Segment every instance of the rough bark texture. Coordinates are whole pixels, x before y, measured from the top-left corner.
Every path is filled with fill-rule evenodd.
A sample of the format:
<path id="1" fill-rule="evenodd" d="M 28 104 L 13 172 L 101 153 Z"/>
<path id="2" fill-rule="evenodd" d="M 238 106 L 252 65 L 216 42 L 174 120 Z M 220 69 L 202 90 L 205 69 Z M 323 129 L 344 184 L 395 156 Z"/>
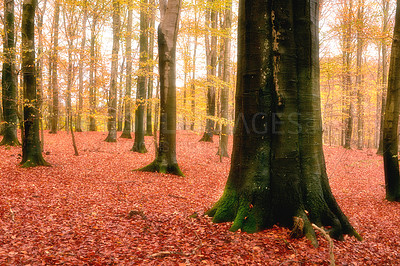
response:
<path id="1" fill-rule="evenodd" d="M 118 68 L 118 54 L 119 50 L 120 30 L 120 5 L 118 0 L 115 0 L 112 2 L 113 6 L 113 45 L 112 52 L 111 73 L 110 88 L 109 92 L 108 105 L 108 135 L 105 141 L 108 142 L 117 142 L 117 129 L 116 125 L 117 113 L 117 104 Z"/>
<path id="2" fill-rule="evenodd" d="M 390 201 L 400 201 L 400 178 L 398 152 L 398 136 L 399 132 L 398 128 L 399 116 L 400 92 L 400 68 L 399 70 L 400 62 L 400 4 L 397 2 L 397 7 L 393 40 L 391 52 L 389 73 L 386 108 L 384 116 L 383 133 L 383 154 L 385 174 L 386 194 L 386 199 Z"/>
<path id="3" fill-rule="evenodd" d="M 232 13 L 231 11 L 232 7 L 232 2 L 228 1 L 225 8 L 225 18 L 223 26 L 226 35 L 223 41 L 224 42 L 223 47 L 224 51 L 223 60 L 223 80 L 224 84 L 221 90 L 221 117 L 223 121 L 221 129 L 221 135 L 219 144 L 218 155 L 225 157 L 229 157 L 227 148 L 228 144 L 228 112 L 229 104 L 228 106 L 229 95 L 230 73 L 230 53 L 231 49 L 230 36 L 231 21 Z"/>
<path id="4" fill-rule="evenodd" d="M 331 192 L 326 173 L 322 145 L 322 132 L 319 90 L 318 35 L 318 2 L 314 0 L 288 1 L 240 0 L 239 5 L 238 62 L 238 74 L 236 98 L 236 107 L 237 127 L 235 131 L 231 168 L 224 193 L 220 199 L 207 213 L 217 222 L 233 221 L 232 232 L 240 229 L 247 232 L 255 232 L 278 223 L 283 226 L 289 227 L 293 226 L 293 217 L 299 217 L 304 221 L 303 233 L 317 246 L 316 238 L 311 222 L 321 226 L 331 226 L 330 235 L 339 239 L 345 234 L 353 235 L 361 239 L 338 206 Z"/>
<path id="5" fill-rule="evenodd" d="M 59 24 L 60 10 L 60 4 L 59 0 L 55 0 L 55 7 L 53 21 L 53 27 L 54 31 L 53 40 L 53 48 L 51 60 L 52 73 L 51 77 L 52 81 L 51 83 L 52 93 L 52 103 L 51 118 L 51 122 L 50 133 L 56 134 L 58 129 L 59 102 L 58 75 L 58 48 L 59 50 L 58 43 Z"/>
<path id="6" fill-rule="evenodd" d="M 168 2 L 161 2 L 160 8 L 162 16 L 158 31 L 159 63 L 160 87 L 160 121 L 159 144 L 158 151 L 155 160 L 150 164 L 138 170 L 164 173 L 168 173 L 183 176 L 176 159 L 176 44 L 179 25 L 179 17 L 182 0 L 168 0 Z"/>
<path id="7" fill-rule="evenodd" d="M 126 81 L 125 96 L 124 103 L 125 109 L 124 126 L 123 131 L 120 137 L 125 138 L 132 139 L 131 132 L 131 108 L 132 76 L 132 18 L 133 14 L 132 7 L 129 6 L 127 24 L 126 48 Z"/>
<path id="8" fill-rule="evenodd" d="M 16 81 L 17 81 L 15 65 L 15 44 L 14 31 L 15 33 L 14 22 L 15 18 L 14 13 L 14 0 L 4 0 L 4 33 L 3 56 L 4 56 L 2 72 L 2 102 L 4 125 L 3 132 L 3 138 L 0 145 L 6 145 L 15 146 L 20 145 L 17 135 L 18 120 L 17 99 L 17 86 Z"/>
<path id="9" fill-rule="evenodd" d="M 148 40 L 146 31 L 148 27 L 148 16 L 147 14 L 148 10 L 147 6 L 148 0 L 141 0 L 140 19 L 140 35 L 139 39 L 140 47 L 139 72 L 137 84 L 136 102 L 135 121 L 135 138 L 132 150 L 133 151 L 141 153 L 146 153 L 147 151 L 144 138 L 145 133 L 144 128 L 144 122 L 145 106 L 147 77 L 147 69 L 146 65 L 148 57 Z"/>
<path id="10" fill-rule="evenodd" d="M 22 31 L 22 71 L 23 79 L 24 101 L 24 129 L 22 151 L 22 156 L 21 167 L 31 167 L 41 165 L 50 165 L 43 159 L 40 142 L 39 129 L 39 112 L 37 106 L 36 76 L 35 69 L 35 59 L 34 26 L 35 11 L 37 4 L 37 0 L 24 0 L 23 5 L 21 33 Z"/>

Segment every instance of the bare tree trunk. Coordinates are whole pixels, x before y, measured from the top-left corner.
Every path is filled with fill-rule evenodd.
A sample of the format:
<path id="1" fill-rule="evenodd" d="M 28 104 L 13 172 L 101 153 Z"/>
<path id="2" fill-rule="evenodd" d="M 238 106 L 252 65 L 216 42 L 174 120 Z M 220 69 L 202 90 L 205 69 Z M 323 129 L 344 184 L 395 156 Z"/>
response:
<path id="1" fill-rule="evenodd" d="M 3 53 L 4 57 L 3 61 L 2 78 L 2 100 L 3 116 L 5 123 L 3 133 L 3 139 L 0 144 L 1 145 L 6 145 L 15 146 L 20 145 L 17 135 L 18 120 L 17 91 L 15 61 L 15 40 L 14 36 L 15 30 L 14 22 L 15 18 L 14 11 L 14 0 L 4 0 L 4 36 Z"/>
<path id="2" fill-rule="evenodd" d="M 97 18 L 95 14 L 92 21 L 91 29 L 90 52 L 90 66 L 89 89 L 89 106 L 90 110 L 89 121 L 89 131 L 95 131 L 97 130 L 96 121 L 96 89 L 97 91 L 95 78 L 96 76 L 96 56 L 95 52 L 96 36 L 96 30 Z"/>
<path id="3" fill-rule="evenodd" d="M 386 199 L 390 201 L 400 201 L 400 177 L 398 151 L 399 119 L 400 91 L 400 43 L 400 3 L 397 3 L 395 23 L 393 40 L 391 52 L 389 73 L 386 108 L 384 113 L 383 134 L 383 153 L 385 176 Z"/>
<path id="4" fill-rule="evenodd" d="M 56 134 L 58 129 L 59 102 L 58 75 L 58 48 L 59 50 L 58 42 L 59 24 L 60 8 L 60 4 L 59 0 L 55 0 L 55 8 L 53 20 L 53 27 L 54 31 L 53 40 L 53 48 L 51 60 L 52 62 L 52 82 L 51 86 L 52 90 L 52 107 L 51 124 L 50 133 Z"/>
<path id="5" fill-rule="evenodd" d="M 86 1 L 84 1 L 83 5 L 83 9 L 82 34 L 81 44 L 79 53 L 78 80 L 79 86 L 78 97 L 78 106 L 77 115 L 76 128 L 76 132 L 82 132 L 82 120 L 83 104 L 84 82 L 84 77 L 83 79 L 84 73 L 83 69 L 84 63 L 85 52 L 86 40 L 86 27 L 88 16 L 87 12 Z"/>
<path id="6" fill-rule="evenodd" d="M 192 75 L 191 88 L 191 130 L 194 131 L 195 121 L 196 96 L 195 93 L 196 85 L 195 87 L 196 71 L 196 67 L 197 39 L 197 33 L 194 38 L 193 61 L 193 67 L 192 65 L 193 71 Z M 194 26 L 196 30 L 198 27 L 198 20 L 197 11 L 195 11 L 195 24 Z M 195 4 L 196 4 L 196 0 L 195 0 Z"/>
<path id="7" fill-rule="evenodd" d="M 149 48 L 148 59 L 149 62 L 148 67 L 148 81 L 147 102 L 146 135 L 149 136 L 153 135 L 152 128 L 152 113 L 153 99 L 154 77 L 153 73 L 154 67 L 153 63 L 154 57 L 155 32 L 155 17 L 156 7 L 155 0 L 150 0 L 149 5 L 150 15 L 148 32 L 149 36 L 149 45 L 148 50 Z"/>
<path id="8" fill-rule="evenodd" d="M 22 160 L 20 164 L 23 167 L 31 167 L 41 165 L 50 165 L 43 159 L 39 133 L 39 114 L 37 100 L 35 61 L 35 37 L 34 24 L 35 12 L 37 4 L 36 0 L 23 0 L 22 23 L 21 29 L 22 35 L 22 70 L 24 94 L 24 135 L 22 149 Z"/>
<path id="9" fill-rule="evenodd" d="M 113 46 L 112 50 L 111 73 L 110 88 L 109 92 L 108 109 L 108 135 L 105 141 L 108 142 L 116 142 L 117 140 L 116 116 L 117 112 L 117 102 L 118 70 L 118 54 L 119 50 L 120 28 L 120 7 L 119 0 L 113 0 L 112 4 L 113 6 Z"/>
<path id="10" fill-rule="evenodd" d="M 132 8 L 129 4 L 128 9 L 127 29 L 126 44 L 126 79 L 125 98 L 124 100 L 125 110 L 124 127 L 122 135 L 119 137 L 124 138 L 132 139 L 131 132 L 131 104 L 132 98 L 131 100 L 132 80 L 132 24 L 132 19 L 133 13 Z"/>
<path id="11" fill-rule="evenodd" d="M 363 120 L 363 75 L 362 71 L 363 53 L 363 39 L 364 11 L 364 0 L 359 0 L 358 3 L 357 21 L 356 25 L 357 29 L 357 46 L 356 65 L 357 63 L 356 70 L 356 76 L 357 98 L 357 148 L 362 150 L 363 146 L 363 136 L 364 132 L 363 125 L 364 121 Z"/>
<path id="12" fill-rule="evenodd" d="M 154 161 L 140 170 L 145 171 L 168 173 L 184 176 L 178 165 L 176 157 L 176 44 L 179 25 L 179 18 L 182 1 L 178 0 L 160 1 L 161 20 L 158 31 L 159 60 L 160 92 L 160 121 L 159 144 L 157 155 Z"/>
<path id="13" fill-rule="evenodd" d="M 223 40 L 224 44 L 223 67 L 223 86 L 221 92 L 221 117 L 223 121 L 220 136 L 221 134 L 219 145 L 218 154 L 223 157 L 229 157 L 227 148 L 228 144 L 228 107 L 229 94 L 230 74 L 230 55 L 231 49 L 230 34 L 232 14 L 232 1 L 227 1 L 225 9 L 223 29 L 226 35 Z"/>
<path id="14" fill-rule="evenodd" d="M 135 122 L 135 137 L 133 146 L 131 150 L 137 152 L 142 153 L 146 153 L 147 151 L 145 144 L 144 135 L 145 135 L 144 128 L 144 111 L 146 95 L 147 69 L 146 65 L 148 58 L 148 39 L 146 31 L 148 28 L 148 5 L 147 7 L 148 1 L 146 0 L 142 0 L 140 8 L 140 36 L 139 38 L 140 48 L 139 71 L 137 85 L 136 101 Z"/>

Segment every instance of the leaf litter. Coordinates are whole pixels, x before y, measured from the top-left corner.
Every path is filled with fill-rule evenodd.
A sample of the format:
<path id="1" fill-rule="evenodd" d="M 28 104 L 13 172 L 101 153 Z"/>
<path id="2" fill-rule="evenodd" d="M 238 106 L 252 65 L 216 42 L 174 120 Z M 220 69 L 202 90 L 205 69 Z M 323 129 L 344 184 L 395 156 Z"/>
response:
<path id="1" fill-rule="evenodd" d="M 13 265 L 61 264 L 94 265 L 112 264 L 129 265 L 229 265 L 234 264 L 293 265 L 329 265 L 329 244 L 322 235 L 318 233 L 319 247 L 314 249 L 306 239 L 290 239 L 289 230 L 277 226 L 255 234 L 229 231 L 230 223 L 214 224 L 204 213 L 221 196 L 229 171 L 230 159 L 224 158 L 222 164 L 217 156 L 218 138 L 214 137 L 214 143 L 198 142 L 200 135 L 180 130 L 177 136 L 177 150 L 178 162 L 186 177 L 179 177 L 163 174 L 132 171 L 146 165 L 154 159 L 154 145 L 152 137 L 146 137 L 147 154 L 140 154 L 130 151 L 134 141 L 120 138 L 117 143 L 105 143 L 106 133 L 102 132 L 75 133 L 80 156 L 74 156 L 70 135 L 60 131 L 57 135 L 45 133 L 44 157 L 53 167 L 19 168 L 21 150 L 17 147 L 0 147 L 0 265 Z M 360 242 L 348 236 L 344 241 L 334 241 L 335 260 L 338 265 L 400 265 L 400 204 L 387 202 L 385 198 L 382 156 L 375 155 L 375 150 L 346 150 L 340 147 L 325 147 L 326 162 L 332 190 L 340 206 L 358 232 L 363 236 L 364 241 Z M 229 145 L 231 151 L 232 143 L 231 138 Z"/>

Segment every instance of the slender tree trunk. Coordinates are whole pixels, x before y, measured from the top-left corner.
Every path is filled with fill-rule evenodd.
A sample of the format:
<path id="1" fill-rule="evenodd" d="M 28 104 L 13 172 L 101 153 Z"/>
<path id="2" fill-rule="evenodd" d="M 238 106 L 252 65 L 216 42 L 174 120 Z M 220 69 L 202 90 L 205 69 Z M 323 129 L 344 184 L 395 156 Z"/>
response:
<path id="1" fill-rule="evenodd" d="M 397 5 L 395 23 L 393 40 L 391 52 L 389 73 L 386 108 L 384 113 L 383 134 L 383 154 L 385 175 L 386 199 L 390 201 L 400 201 L 400 184 L 399 161 L 398 152 L 399 116 L 400 94 L 400 67 L 399 69 L 400 61 L 400 5 L 398 2 Z"/>
<path id="2" fill-rule="evenodd" d="M 319 84 L 318 31 L 318 2 L 314 0 L 267 1 L 263 0 L 239 0 L 238 49 L 238 75 L 236 95 L 236 107 L 237 127 L 234 134 L 234 145 L 230 172 L 223 195 L 207 214 L 214 217 L 213 222 L 233 221 L 231 231 L 240 230 L 248 232 L 255 232 L 279 223 L 281 226 L 292 227 L 295 219 L 303 221 L 303 225 L 298 231 L 292 231 L 292 236 L 304 234 L 317 246 L 316 237 L 311 222 L 321 226 L 331 226 L 330 236 L 341 239 L 345 233 L 361 239 L 337 204 L 330 189 L 325 167 L 322 145 L 322 128 Z"/>
<path id="3" fill-rule="evenodd" d="M 90 111 L 89 120 L 89 131 L 95 131 L 97 130 L 96 121 L 96 89 L 97 91 L 95 78 L 96 76 L 96 55 L 95 51 L 96 37 L 96 29 L 97 19 L 96 14 L 93 18 L 91 28 L 90 52 L 90 60 L 89 93 L 89 107 Z"/>
<path id="4" fill-rule="evenodd" d="M 147 86 L 148 88 L 147 97 L 148 101 L 147 102 L 146 135 L 149 136 L 153 135 L 152 128 L 153 128 L 152 123 L 152 111 L 153 101 L 154 77 L 153 73 L 154 67 L 153 63 L 154 57 L 155 32 L 155 13 L 156 11 L 155 0 L 150 0 L 149 4 L 150 16 L 148 32 L 149 36 L 149 45 L 148 50 L 149 48 L 148 59 L 149 62 L 148 67 L 148 82 Z"/>
<path id="5" fill-rule="evenodd" d="M 218 154 L 223 157 L 229 157 L 227 148 L 228 144 L 228 115 L 229 107 L 228 103 L 229 97 L 230 71 L 230 55 L 231 51 L 230 34 L 232 14 L 232 1 L 227 1 L 225 9 L 224 22 L 223 29 L 226 35 L 223 40 L 224 44 L 223 67 L 223 81 L 224 83 L 221 92 L 221 117 L 223 121 L 221 129 L 221 135 L 219 145 Z"/>
<path id="6" fill-rule="evenodd" d="M 146 153 L 147 151 L 145 144 L 144 135 L 145 135 L 144 128 L 144 111 L 146 95 L 147 69 L 146 64 L 148 60 L 148 38 L 146 32 L 148 28 L 148 0 L 141 0 L 140 17 L 140 38 L 139 36 L 140 48 L 139 71 L 137 85 L 136 101 L 135 122 L 135 138 L 133 146 L 131 150 L 137 152 L 142 153 Z"/>
<path id="7" fill-rule="evenodd" d="M 377 152 L 377 154 L 382 155 L 383 153 L 383 129 L 384 113 L 386 109 L 387 82 L 388 77 L 387 74 L 388 73 L 387 52 L 386 38 L 384 38 L 381 43 L 382 49 L 382 79 L 381 83 L 382 91 L 382 97 L 381 104 L 382 102 L 381 113 L 381 121 L 379 144 Z M 382 32 L 383 36 L 387 36 L 388 34 L 388 30 L 389 8 L 389 0 L 382 0 L 383 14 L 383 23 Z"/>
<path id="8" fill-rule="evenodd" d="M 0 145 L 6 145 L 15 146 L 20 145 L 17 135 L 18 122 L 17 91 L 15 61 L 15 40 L 14 36 L 15 30 L 14 23 L 15 19 L 14 10 L 14 0 L 4 0 L 4 32 L 3 55 L 4 56 L 2 74 L 2 100 L 3 116 L 5 123 L 3 133 L 3 139 L 0 143 Z"/>
<path id="9" fill-rule="evenodd" d="M 118 86 L 119 90 L 118 95 L 118 102 L 117 123 L 117 131 L 122 131 L 123 121 L 124 98 L 123 93 L 123 80 L 125 73 L 126 55 L 124 55 L 123 58 L 120 68 L 119 75 L 119 82 Z M 123 55 L 123 50 L 122 53 Z"/>
<path id="10" fill-rule="evenodd" d="M 41 165 L 50 165 L 43 159 L 40 141 L 39 124 L 39 114 L 37 100 L 36 82 L 35 61 L 35 47 L 34 24 L 35 12 L 37 4 L 37 0 L 23 0 L 22 23 L 21 29 L 22 33 L 22 70 L 24 94 L 24 135 L 22 149 L 22 160 L 20 164 L 23 167 L 31 167 Z"/>
<path id="11" fill-rule="evenodd" d="M 84 69 L 83 71 L 84 65 L 85 50 L 86 44 L 86 26 L 88 17 L 87 12 L 86 1 L 84 1 L 83 5 L 83 11 L 82 32 L 82 36 L 79 54 L 78 79 L 78 88 L 79 86 L 78 93 L 78 108 L 77 115 L 76 128 L 76 132 L 82 132 L 82 122 L 83 104 L 84 82 Z"/>
<path id="12" fill-rule="evenodd" d="M 110 88 L 109 92 L 108 109 L 108 130 L 109 130 L 107 138 L 104 140 L 107 142 L 117 142 L 116 114 L 117 116 L 117 102 L 118 70 L 118 54 L 119 50 L 120 28 L 120 7 L 119 0 L 113 0 L 112 4 L 113 6 L 113 46 L 112 50 L 111 73 Z"/>
<path id="13" fill-rule="evenodd" d="M 179 25 L 179 18 L 182 1 L 179 0 L 160 1 L 161 21 L 158 30 L 159 64 L 160 88 L 160 123 L 159 146 L 156 158 L 152 163 L 145 167 L 140 169 L 142 171 L 147 171 L 173 174 L 183 176 L 183 174 L 178 165 L 176 157 L 176 44 Z"/>
<path id="14" fill-rule="evenodd" d="M 215 0 L 210 0 L 210 8 L 211 10 L 206 13 L 210 12 L 210 18 L 209 22 L 206 15 L 206 28 L 210 22 L 211 24 L 211 41 L 209 44 L 209 38 L 210 37 L 206 36 L 206 49 L 209 51 L 206 51 L 207 63 L 207 83 L 208 81 L 207 90 L 207 113 L 206 126 L 205 131 L 200 141 L 213 142 L 214 127 L 214 123 L 213 116 L 215 116 L 215 112 L 216 102 L 215 103 L 216 95 L 216 91 L 214 83 L 214 78 L 216 77 L 217 55 L 217 37 L 215 33 L 217 29 L 217 17 L 218 15 L 214 5 Z"/>
<path id="15" fill-rule="evenodd" d="M 125 108 L 124 128 L 122 133 L 121 138 L 125 138 L 132 139 L 131 132 L 131 104 L 132 98 L 131 100 L 132 80 L 132 46 L 131 48 L 132 42 L 132 18 L 133 14 L 132 7 L 128 6 L 127 32 L 126 41 L 126 83 L 124 104 Z"/>
<path id="16" fill-rule="evenodd" d="M 53 27 L 54 31 L 53 40 L 53 48 L 51 60 L 52 60 L 52 82 L 51 86 L 52 90 L 52 107 L 51 124 L 50 133 L 56 134 L 58 129 L 59 102 L 58 75 L 58 48 L 59 50 L 58 42 L 59 24 L 60 8 L 60 4 L 59 0 L 55 0 L 55 8 L 53 20 Z"/>
<path id="17" fill-rule="evenodd" d="M 357 63 L 356 70 L 356 76 L 357 98 L 357 148 L 362 150 L 363 146 L 363 135 L 364 131 L 363 126 L 364 123 L 363 118 L 363 76 L 362 69 L 363 43 L 363 38 L 362 33 L 363 35 L 364 13 L 364 0 L 359 0 L 358 4 L 357 23 L 357 48 L 356 65 Z"/>
<path id="18" fill-rule="evenodd" d="M 192 58 L 193 64 L 192 69 L 193 69 L 191 85 L 191 130 L 194 131 L 195 121 L 196 97 L 195 93 L 196 85 L 195 87 L 196 71 L 196 66 L 197 40 L 198 38 L 196 33 L 194 40 L 193 59 Z M 195 24 L 194 26 L 196 30 L 198 28 L 198 24 L 197 11 L 195 11 Z M 195 3 L 196 5 L 196 0 Z"/>

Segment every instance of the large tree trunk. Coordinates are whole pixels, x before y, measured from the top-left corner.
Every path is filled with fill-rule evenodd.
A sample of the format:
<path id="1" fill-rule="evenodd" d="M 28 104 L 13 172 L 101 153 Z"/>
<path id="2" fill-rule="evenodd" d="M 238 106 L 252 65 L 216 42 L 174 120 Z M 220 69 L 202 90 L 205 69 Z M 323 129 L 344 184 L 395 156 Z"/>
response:
<path id="1" fill-rule="evenodd" d="M 83 10 L 82 32 L 82 36 L 79 54 L 78 78 L 79 87 L 78 92 L 78 106 L 77 115 L 76 128 L 75 132 L 82 132 L 82 120 L 83 104 L 84 82 L 84 72 L 83 70 L 85 53 L 86 39 L 86 30 L 87 16 L 88 18 L 87 12 L 86 1 L 84 1 Z"/>
<path id="2" fill-rule="evenodd" d="M 4 36 L 3 53 L 4 57 L 3 61 L 2 78 L 2 100 L 3 116 L 5 123 L 3 131 L 3 138 L 0 145 L 6 145 L 15 146 L 20 145 L 17 135 L 18 120 L 17 107 L 17 91 L 15 61 L 15 41 L 14 35 L 15 31 L 14 24 L 15 17 L 14 12 L 14 0 L 4 0 Z"/>
<path id="3" fill-rule="evenodd" d="M 58 75 L 58 48 L 59 50 L 58 43 L 59 24 L 60 8 L 60 4 L 59 0 L 55 0 L 55 8 L 53 22 L 54 35 L 53 36 L 53 49 L 51 58 L 52 76 L 51 75 L 52 80 L 51 84 L 52 92 L 52 108 L 50 133 L 56 134 L 58 129 L 59 102 Z"/>
<path id="4" fill-rule="evenodd" d="M 215 123 L 214 124 L 213 116 L 215 116 L 216 98 L 216 92 L 214 78 L 216 77 L 217 55 L 217 37 L 216 33 L 217 27 L 217 13 L 216 8 L 214 4 L 215 0 L 209 0 L 210 4 L 210 11 L 207 10 L 206 23 L 206 27 L 209 27 L 209 23 L 211 23 L 211 30 L 210 28 L 211 36 L 211 42 L 209 42 L 209 38 L 208 34 L 206 37 L 207 77 L 207 113 L 206 126 L 205 131 L 200 141 L 213 142 L 214 127 Z M 208 14 L 210 14 L 209 17 L 210 22 L 208 19 Z"/>
<path id="5" fill-rule="evenodd" d="M 118 68 L 118 54 L 119 50 L 120 28 L 120 5 L 118 0 L 113 0 L 112 4 L 113 6 L 113 46 L 112 50 L 111 73 L 110 88 L 109 92 L 108 107 L 108 135 L 105 141 L 108 142 L 117 142 L 116 114 L 117 116 L 117 104 Z"/>
<path id="6" fill-rule="evenodd" d="M 22 149 L 22 156 L 21 167 L 31 167 L 41 165 L 50 165 L 43 159 L 40 142 L 39 129 L 39 120 L 40 120 L 37 102 L 36 80 L 35 65 L 34 21 L 35 15 L 35 11 L 37 4 L 37 0 L 24 0 L 23 4 L 22 23 L 21 29 L 22 33 L 22 68 L 24 97 L 24 135 Z"/>
<path id="7" fill-rule="evenodd" d="M 223 80 L 224 84 L 221 91 L 221 117 L 223 121 L 221 129 L 221 135 L 219 144 L 218 155 L 225 157 L 229 157 L 227 148 L 228 144 L 228 112 L 229 104 L 228 106 L 229 94 L 230 74 L 230 53 L 231 49 L 230 34 L 231 23 L 232 13 L 231 11 L 232 7 L 232 1 L 227 1 L 226 5 L 224 22 L 223 29 L 226 35 L 223 40 L 224 44 L 223 64 Z"/>
<path id="8" fill-rule="evenodd" d="M 96 35 L 96 31 L 97 17 L 95 14 L 92 21 L 91 29 L 90 50 L 90 57 L 89 90 L 89 107 L 90 111 L 89 118 L 89 131 L 95 131 L 97 130 L 96 119 L 96 89 L 97 91 L 96 84 L 96 62 L 95 53 Z"/>
<path id="9" fill-rule="evenodd" d="M 140 10 L 140 36 L 139 38 L 140 48 L 139 71 L 137 85 L 136 101 L 135 122 L 135 138 L 133 146 L 131 150 L 137 152 L 142 153 L 146 153 L 147 151 L 145 144 L 144 135 L 144 117 L 146 93 L 147 69 L 146 65 L 148 56 L 148 40 L 146 31 L 148 28 L 148 16 L 147 14 L 148 10 L 147 6 L 148 0 L 142 0 Z"/>
<path id="10" fill-rule="evenodd" d="M 131 6 L 128 6 L 127 32 L 126 41 L 126 80 L 125 97 L 124 101 L 125 111 L 124 126 L 123 131 L 120 137 L 125 138 L 132 139 L 131 132 L 131 105 L 132 75 L 132 20 L 133 12 Z"/>
<path id="11" fill-rule="evenodd" d="M 385 176 L 386 192 L 386 199 L 390 201 L 400 201 L 400 178 L 398 152 L 398 137 L 399 131 L 398 127 L 399 117 L 400 91 L 400 67 L 399 69 L 400 61 L 400 5 L 398 2 L 397 4 L 394 33 L 391 52 L 389 73 L 386 108 L 384 113 L 383 134 L 383 152 Z"/>
<path id="12" fill-rule="evenodd" d="M 179 25 L 179 18 L 182 0 L 169 0 L 167 1 L 161 1 L 160 5 L 161 15 L 161 21 L 158 30 L 159 64 L 160 88 L 160 121 L 159 144 L 157 155 L 153 162 L 140 170 L 147 171 L 173 174 L 183 176 L 176 159 L 176 44 Z"/>
<path id="13" fill-rule="evenodd" d="M 319 84 L 318 39 L 318 5 L 316 0 L 289 1 L 239 0 L 238 75 L 236 97 L 236 108 L 237 126 L 234 136 L 234 145 L 230 172 L 222 198 L 208 212 L 215 222 L 233 221 L 232 231 L 240 229 L 247 232 L 256 232 L 277 223 L 289 227 L 293 226 L 294 217 L 301 217 L 305 226 L 299 229 L 317 246 L 316 238 L 311 223 L 332 227 L 330 235 L 340 239 L 346 233 L 360 238 L 338 206 L 331 192 L 326 173 L 322 145 L 322 133 Z"/>

